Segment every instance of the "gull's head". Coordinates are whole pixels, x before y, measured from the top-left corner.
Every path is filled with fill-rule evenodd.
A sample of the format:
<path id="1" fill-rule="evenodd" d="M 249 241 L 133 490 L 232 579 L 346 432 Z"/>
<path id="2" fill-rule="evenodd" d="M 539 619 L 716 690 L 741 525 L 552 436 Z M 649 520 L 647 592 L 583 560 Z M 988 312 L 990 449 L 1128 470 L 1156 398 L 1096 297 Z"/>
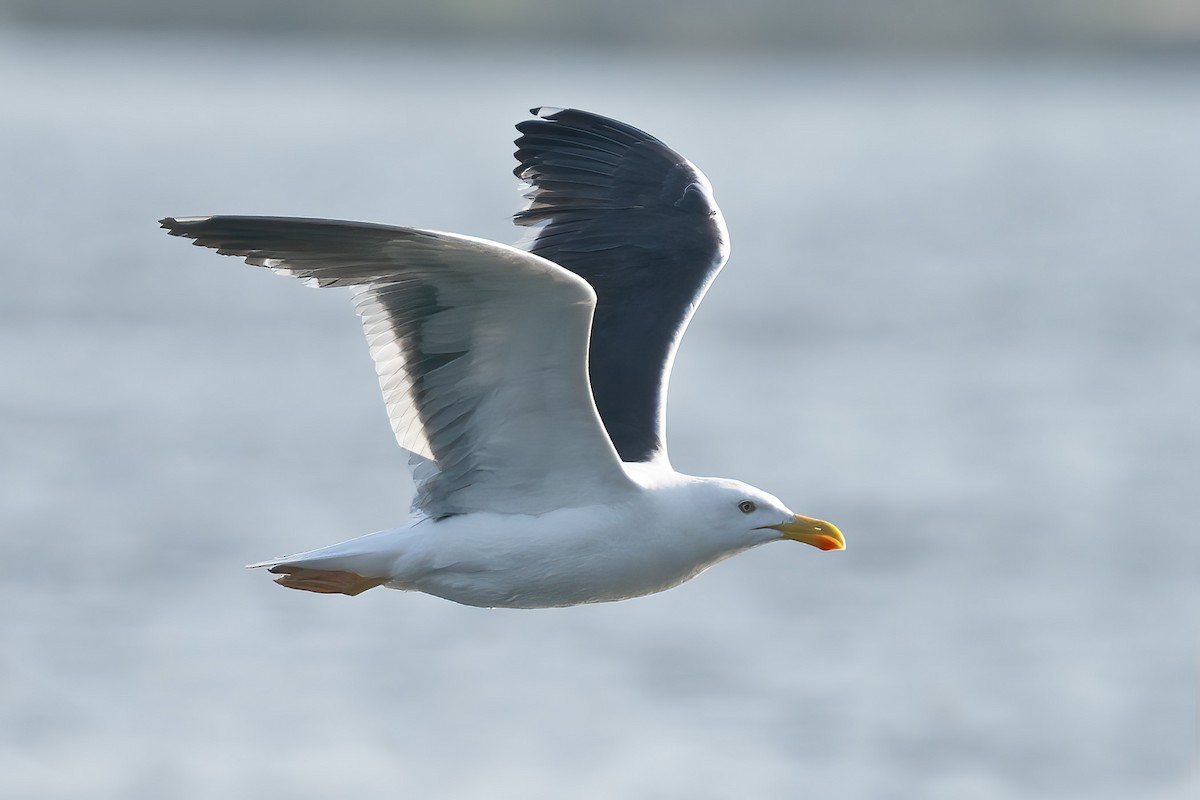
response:
<path id="1" fill-rule="evenodd" d="M 845 540 L 836 526 L 826 521 L 797 514 L 790 510 L 774 496 L 741 482 L 723 479 L 705 479 L 703 512 L 714 525 L 731 534 L 742 536 L 753 545 L 776 540 L 789 540 L 808 544 L 822 550 L 840 550 L 845 548 Z"/>

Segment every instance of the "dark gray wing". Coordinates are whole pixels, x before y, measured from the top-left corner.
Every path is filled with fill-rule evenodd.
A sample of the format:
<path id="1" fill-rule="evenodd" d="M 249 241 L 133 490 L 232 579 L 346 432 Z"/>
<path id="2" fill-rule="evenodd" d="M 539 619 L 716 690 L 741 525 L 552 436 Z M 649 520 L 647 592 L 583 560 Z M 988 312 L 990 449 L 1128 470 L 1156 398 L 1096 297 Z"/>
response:
<path id="1" fill-rule="evenodd" d="M 695 166 L 654 137 L 621 122 L 579 110 L 532 109 L 540 118 L 518 123 L 516 175 L 531 185 L 529 206 L 514 216 L 517 225 L 540 226 L 529 250 L 568 269 L 587 280 L 598 295 L 589 359 L 591 389 L 606 429 L 623 461 L 645 461 L 665 456 L 665 406 L 670 369 L 677 344 L 705 290 L 728 256 L 727 232 L 707 179 Z"/>
<path id="2" fill-rule="evenodd" d="M 418 509 L 431 516 L 477 511 L 537 515 L 556 508 L 622 501 L 634 490 L 602 426 L 591 398 L 584 365 L 595 293 L 580 278 L 539 257 L 508 246 L 456 234 L 331 220 L 219 216 L 199 218 L 167 218 L 160 222 L 173 235 L 194 239 L 195 244 L 300 278 L 318 287 L 347 286 L 353 290 L 396 436 L 402 446 L 426 459 L 417 463 Z"/>

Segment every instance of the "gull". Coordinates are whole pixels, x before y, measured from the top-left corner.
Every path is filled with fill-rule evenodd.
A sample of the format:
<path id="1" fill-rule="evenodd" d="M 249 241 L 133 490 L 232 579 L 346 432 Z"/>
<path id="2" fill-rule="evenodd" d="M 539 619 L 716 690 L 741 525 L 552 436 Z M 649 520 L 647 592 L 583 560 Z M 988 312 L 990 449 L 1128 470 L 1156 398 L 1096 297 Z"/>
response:
<path id="1" fill-rule="evenodd" d="M 535 108 L 518 129 L 515 174 L 528 186 L 528 203 L 514 218 L 532 234 L 527 249 L 447 232 L 325 219 L 233 216 L 169 217 L 159 222 L 170 234 L 323 288 L 348 286 L 363 325 L 395 436 L 408 455 L 415 491 L 410 522 L 319 549 L 260 562 L 287 588 L 353 596 L 378 586 L 426 593 L 470 606 L 520 608 L 556 607 L 633 598 L 673 588 L 729 556 L 769 542 L 791 539 L 826 551 L 845 548 L 842 533 L 830 522 L 793 513 L 775 496 L 736 480 L 685 475 L 671 468 L 664 435 L 667 386 L 677 345 L 697 305 L 728 257 L 727 230 L 707 179 L 695 166 L 653 136 L 619 121 L 579 110 Z"/>

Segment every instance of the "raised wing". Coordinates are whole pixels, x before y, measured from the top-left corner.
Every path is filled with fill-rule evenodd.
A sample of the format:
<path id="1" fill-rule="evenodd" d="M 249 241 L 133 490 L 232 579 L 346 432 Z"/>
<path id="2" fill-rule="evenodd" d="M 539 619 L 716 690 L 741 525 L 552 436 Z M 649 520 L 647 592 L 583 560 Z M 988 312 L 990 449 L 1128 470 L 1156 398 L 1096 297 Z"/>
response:
<path id="1" fill-rule="evenodd" d="M 377 370 L 392 425 L 401 446 L 432 462 L 417 459 L 418 508 L 430 517 L 478 511 L 538 514 L 555 508 L 604 502 L 624 496 L 632 487 L 597 415 L 587 381 L 586 356 L 595 295 L 583 280 L 539 257 L 510 247 L 465 236 L 423 230 L 327 220 L 256 217 L 216 216 L 200 218 L 166 218 L 161 223 L 172 235 L 189 237 L 196 244 L 304 279 L 310 286 L 351 286 Z"/>
<path id="2" fill-rule="evenodd" d="M 514 216 L 517 225 L 540 226 L 529 250 L 585 278 L 598 295 L 590 355 L 591 386 L 601 418 L 623 461 L 644 461 L 666 457 L 665 410 L 669 375 L 678 341 L 707 288 L 728 256 L 727 232 L 707 179 L 696 167 L 654 137 L 618 121 L 578 110 L 532 109 L 541 118 L 518 123 L 516 175 L 532 186 L 527 207 Z"/>

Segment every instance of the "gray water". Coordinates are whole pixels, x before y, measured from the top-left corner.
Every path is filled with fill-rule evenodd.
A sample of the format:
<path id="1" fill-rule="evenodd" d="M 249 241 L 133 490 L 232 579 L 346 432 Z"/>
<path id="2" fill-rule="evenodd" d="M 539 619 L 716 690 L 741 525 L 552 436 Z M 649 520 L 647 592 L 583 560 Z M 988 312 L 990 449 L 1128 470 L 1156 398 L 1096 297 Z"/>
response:
<path id="1" fill-rule="evenodd" d="M 626 54 L 320 46 L 313 42 L 14 38 L 0 40 L 0 366 L 0 796 L 16 798 L 694 798 L 1182 798 L 1196 790 L 1197 475 L 1200 464 L 1200 63 L 656 58 Z M 731 229 L 734 255 L 695 319 L 676 362 L 669 415 L 673 463 L 686 472 L 742 478 L 842 527 L 850 546 L 843 554 L 775 544 L 738 557 L 669 593 L 623 603 L 540 612 L 485 611 L 381 589 L 353 599 L 289 592 L 239 565 L 399 523 L 409 492 L 354 313 L 338 291 L 318 292 L 162 235 L 154 221 L 165 214 L 250 213 L 336 217 L 449 229 L 512 242 L 511 125 L 535 104 L 573 105 L 619 116 L 664 138 L 708 172 Z"/>

